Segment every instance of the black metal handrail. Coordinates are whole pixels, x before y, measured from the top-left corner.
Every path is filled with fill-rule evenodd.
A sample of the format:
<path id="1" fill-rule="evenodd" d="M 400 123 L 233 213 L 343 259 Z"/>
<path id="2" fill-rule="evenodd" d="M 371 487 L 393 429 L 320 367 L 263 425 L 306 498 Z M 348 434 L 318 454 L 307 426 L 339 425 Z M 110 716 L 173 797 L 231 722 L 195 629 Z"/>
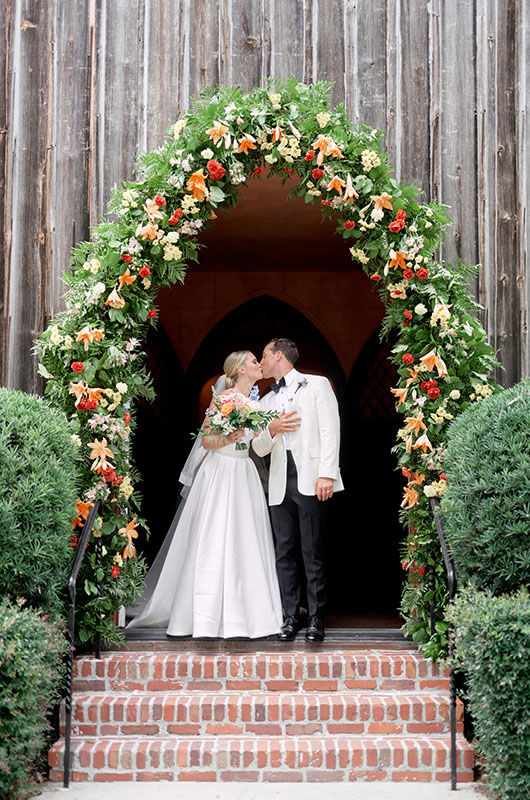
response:
<path id="1" fill-rule="evenodd" d="M 74 653 L 75 649 L 75 608 L 77 579 L 81 564 L 85 553 L 88 540 L 100 508 L 100 502 L 98 499 L 92 506 L 77 542 L 77 547 L 67 581 L 68 603 L 68 631 L 67 635 L 68 643 L 66 658 L 65 720 L 65 740 L 63 770 L 63 788 L 69 788 L 71 767 L 70 760 L 71 746 L 72 693 Z M 96 658 L 100 659 L 100 635 L 98 634 L 96 640 Z M 101 539 L 98 539 L 96 545 L 100 562 L 102 552 L 101 545 Z M 101 594 L 101 582 L 97 580 L 98 594 Z"/>
<path id="2" fill-rule="evenodd" d="M 456 694 L 455 673 L 452 665 L 454 653 L 454 640 L 452 626 L 450 625 L 448 631 L 448 648 L 451 664 L 449 675 L 450 689 L 450 728 L 451 750 L 450 756 L 451 762 L 451 790 L 457 790 L 457 765 L 456 736 Z M 456 572 L 445 536 L 442 523 L 438 511 L 439 501 L 434 498 L 429 498 L 429 503 L 436 527 L 447 577 L 449 603 L 453 602 L 457 589 L 457 579 Z M 434 607 L 435 602 L 431 601 L 431 634 L 435 630 Z"/>

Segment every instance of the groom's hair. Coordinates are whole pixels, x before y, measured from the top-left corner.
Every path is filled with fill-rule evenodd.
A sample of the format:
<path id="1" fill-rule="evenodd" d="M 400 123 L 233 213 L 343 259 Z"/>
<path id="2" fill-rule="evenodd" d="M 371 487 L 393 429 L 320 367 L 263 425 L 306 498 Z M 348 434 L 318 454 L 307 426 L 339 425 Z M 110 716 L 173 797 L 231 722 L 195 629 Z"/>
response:
<path id="1" fill-rule="evenodd" d="M 285 338 L 273 338 L 267 343 L 271 345 L 272 352 L 282 352 L 286 359 L 293 365 L 295 364 L 299 357 L 298 349 L 295 343 Z"/>

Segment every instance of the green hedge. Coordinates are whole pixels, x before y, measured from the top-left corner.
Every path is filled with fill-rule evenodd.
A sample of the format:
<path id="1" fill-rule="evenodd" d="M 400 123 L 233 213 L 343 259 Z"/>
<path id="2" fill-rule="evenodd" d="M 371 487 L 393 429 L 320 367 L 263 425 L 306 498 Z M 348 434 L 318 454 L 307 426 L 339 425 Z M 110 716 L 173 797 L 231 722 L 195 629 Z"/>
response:
<path id="1" fill-rule="evenodd" d="M 448 487 L 441 506 L 445 532 L 451 547 L 459 582 L 491 590 L 495 594 L 516 590 L 521 586 L 530 585 L 530 381 L 524 381 L 510 389 L 494 395 L 471 407 L 452 423 L 449 430 L 448 445 L 443 465 L 448 478 Z"/>
<path id="2" fill-rule="evenodd" d="M 16 606 L 5 599 L 0 604 L 0 800 L 15 800 L 27 796 L 31 789 L 32 774 L 44 759 L 43 749 L 47 746 L 47 734 L 48 730 L 47 713 L 53 702 L 58 699 L 61 686 L 61 659 L 66 647 L 66 641 L 62 632 L 55 624 L 51 624 L 40 612 L 21 608 L 21 602 Z"/>
<path id="3" fill-rule="evenodd" d="M 63 612 L 66 580 L 73 553 L 70 546 L 71 532 L 70 520 L 75 516 L 78 448 L 72 439 L 72 429 L 63 413 L 53 408 L 43 399 L 16 391 L 0 388 L 0 594 L 12 597 L 23 596 L 32 607 L 39 607 L 56 617 Z"/>
<path id="4" fill-rule="evenodd" d="M 453 606 L 448 610 L 448 619 L 455 625 L 456 659 L 457 665 L 465 670 L 468 683 L 467 696 L 477 739 L 477 749 L 486 759 L 486 774 L 495 796 L 508 800 L 521 800 L 530 796 L 530 598 L 526 589 L 521 589 L 517 594 L 494 597 L 491 592 L 480 592 L 471 586 L 460 591 Z"/>

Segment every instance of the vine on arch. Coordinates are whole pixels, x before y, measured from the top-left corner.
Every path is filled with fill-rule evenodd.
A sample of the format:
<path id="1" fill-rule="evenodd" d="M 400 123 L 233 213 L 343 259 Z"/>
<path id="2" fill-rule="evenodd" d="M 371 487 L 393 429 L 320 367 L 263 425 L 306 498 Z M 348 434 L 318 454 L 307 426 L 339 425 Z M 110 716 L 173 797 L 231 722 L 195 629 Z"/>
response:
<path id="1" fill-rule="evenodd" d="M 96 497 L 104 502 L 95 536 L 104 538 L 103 598 L 95 597 L 95 560 L 91 553 L 85 572 L 86 599 L 81 614 L 81 637 L 86 640 L 99 628 L 108 639 L 116 638 L 111 614 L 119 604 L 130 602 L 143 576 L 143 562 L 135 553 L 139 509 L 138 477 L 130 461 L 130 440 L 135 424 L 134 399 L 153 394 L 142 361 L 142 342 L 149 325 L 157 324 L 156 289 L 184 280 L 188 262 L 199 260 L 199 232 L 215 218 L 215 208 L 235 204 L 240 184 L 260 178 L 265 168 L 292 186 L 290 194 L 320 205 L 323 217 L 333 217 L 355 263 L 360 265 L 378 290 L 386 310 L 381 335 L 397 328 L 399 336 L 391 356 L 399 372 L 399 385 L 391 390 L 405 419 L 395 449 L 406 483 L 400 515 L 408 533 L 403 548 L 403 566 L 407 573 L 401 608 L 406 630 L 435 657 L 444 643 L 443 609 L 445 593 L 439 549 L 428 509 L 428 496 L 445 492 L 443 461 L 447 423 L 469 405 L 492 391 L 487 380 L 495 360 L 483 329 L 473 314 L 476 308 L 468 289 L 472 268 L 441 263 L 434 257 L 449 221 L 445 208 L 435 201 L 420 202 L 416 188 L 397 182 L 381 148 L 382 133 L 365 125 L 354 127 L 341 106 L 330 110 L 330 83 L 303 84 L 293 79 L 286 83 L 274 82 L 243 95 L 239 88 L 220 87 L 206 90 L 184 118 L 172 125 L 162 146 L 140 158 L 137 178 L 114 191 L 109 207 L 117 221 L 104 220 L 94 229 L 92 239 L 74 249 L 64 308 L 38 340 L 41 373 L 47 380 L 48 397 L 78 422 L 77 442 L 83 454 L 82 491 L 73 525 L 75 533 Z M 434 570 L 434 595 L 439 623 L 434 638 L 429 634 L 430 568 Z M 385 485 L 380 475 L 365 478 L 377 482 L 384 503 Z"/>

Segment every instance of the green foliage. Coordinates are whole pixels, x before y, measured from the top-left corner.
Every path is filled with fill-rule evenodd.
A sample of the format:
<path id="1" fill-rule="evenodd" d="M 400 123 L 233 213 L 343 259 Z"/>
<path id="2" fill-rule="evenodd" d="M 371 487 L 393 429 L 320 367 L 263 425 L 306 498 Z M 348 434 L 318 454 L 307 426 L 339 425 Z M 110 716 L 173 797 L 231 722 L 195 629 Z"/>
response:
<path id="1" fill-rule="evenodd" d="M 480 592 L 471 586 L 458 593 L 455 603 L 449 608 L 448 619 L 455 626 L 456 666 L 463 668 L 467 676 L 467 693 L 477 739 L 477 750 L 486 758 L 486 774 L 495 796 L 507 800 L 522 800 L 530 797 L 530 654 L 530 598 L 525 588 L 510 596 L 494 597 L 491 592 Z"/>
<path id="2" fill-rule="evenodd" d="M 524 381 L 516 386 L 483 399 L 460 416 L 450 427 L 444 466 L 449 479 L 447 492 L 442 501 L 443 522 L 447 538 L 451 546 L 457 574 L 461 582 L 473 584 L 482 589 L 490 589 L 495 594 L 517 590 L 521 586 L 530 586 L 530 381 Z"/>
<path id="3" fill-rule="evenodd" d="M 106 597 L 142 570 L 129 559 L 121 565 L 125 520 L 137 512 L 139 499 L 131 466 L 130 436 L 134 431 L 134 401 L 140 396 L 153 394 L 142 362 L 141 341 L 158 316 L 153 304 L 158 287 L 184 281 L 188 264 L 199 259 L 198 235 L 215 220 L 216 208 L 235 206 L 242 185 L 267 173 L 289 185 L 289 195 L 320 206 L 322 218 L 332 219 L 350 252 L 354 269 L 360 265 L 379 291 L 386 312 L 382 335 L 397 330 L 399 338 L 392 356 L 399 373 L 400 410 L 408 417 L 423 417 L 412 433 L 406 426 L 400 431 L 396 453 L 409 481 L 402 518 L 410 533 L 404 552 L 408 581 L 401 607 L 407 630 L 434 658 L 445 645 L 444 630 L 429 636 L 430 565 L 434 571 L 436 610 L 439 624 L 446 600 L 439 548 L 433 535 L 423 483 L 434 482 L 443 493 L 443 459 L 447 422 L 474 401 L 475 384 L 485 382 L 495 360 L 480 323 L 471 315 L 477 310 L 469 295 L 470 266 L 440 264 L 435 257 L 449 221 L 446 207 L 433 200 L 424 203 L 415 187 L 397 181 L 382 149 L 382 132 L 365 125 L 353 126 L 342 106 L 331 108 L 331 83 L 305 85 L 292 78 L 287 83 L 275 79 L 244 94 L 239 87 L 206 87 L 183 119 L 170 126 L 165 143 L 140 158 L 136 178 L 115 190 L 109 208 L 114 218 L 102 221 L 92 233 L 92 242 L 80 244 L 74 252 L 64 309 L 39 339 L 38 352 L 50 399 L 79 423 L 83 462 L 83 504 L 102 499 L 102 534 L 106 552 L 104 570 Z M 83 636 L 107 622 L 92 592 L 94 576 L 88 575 L 85 584 L 91 602 L 82 616 Z M 112 451 L 104 469 L 91 453 L 92 440 Z M 438 397 L 427 396 L 421 385 L 432 380 L 438 382 Z M 120 576 L 109 577 L 118 563 Z"/>
<path id="4" fill-rule="evenodd" d="M 73 429 L 63 414 L 41 398 L 6 389 L 0 389 L 0 593 L 13 597 L 23 596 L 31 606 L 41 608 L 53 616 L 59 616 L 64 610 L 64 591 L 72 554 L 70 543 L 71 528 L 70 521 L 74 515 L 78 476 L 78 449 L 72 440 Z"/>
<path id="5" fill-rule="evenodd" d="M 27 796 L 31 789 L 33 771 L 44 761 L 42 749 L 47 745 L 48 711 L 60 695 L 62 670 L 60 663 L 66 648 L 66 641 L 62 632 L 56 625 L 50 624 L 42 614 L 13 604 L 5 599 L 0 602 L 0 800 L 17 800 Z"/>

